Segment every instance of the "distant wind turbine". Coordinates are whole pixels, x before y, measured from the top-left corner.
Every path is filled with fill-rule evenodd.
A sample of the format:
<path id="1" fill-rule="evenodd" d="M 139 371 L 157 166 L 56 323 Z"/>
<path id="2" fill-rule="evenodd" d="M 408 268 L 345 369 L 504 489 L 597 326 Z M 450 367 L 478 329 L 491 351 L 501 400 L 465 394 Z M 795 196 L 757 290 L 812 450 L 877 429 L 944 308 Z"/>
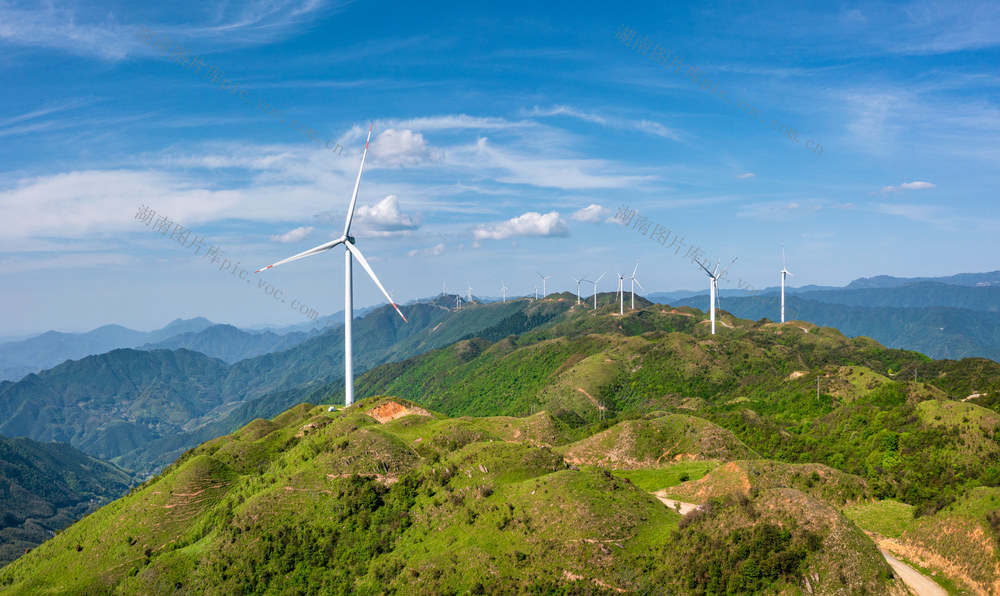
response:
<path id="1" fill-rule="evenodd" d="M 795 276 L 790 272 L 786 270 L 785 263 L 785 259 L 784 248 L 782 248 L 782 259 L 781 282 L 781 322 L 785 323 L 785 283 L 786 275 Z"/>
<path id="2" fill-rule="evenodd" d="M 536 283 L 534 286 L 534 299 L 537 300 L 538 298 L 538 287 Z"/>
<path id="3" fill-rule="evenodd" d="M 505 304 L 506 300 L 506 292 L 509 288 L 506 287 L 504 282 L 502 279 L 502 299 Z"/>
<path id="4" fill-rule="evenodd" d="M 580 288 L 581 282 L 585 281 L 587 281 L 582 278 L 579 279 L 573 278 L 574 280 L 577 284 L 577 304 L 578 306 L 581 302 L 580 293 Z"/>
<path id="5" fill-rule="evenodd" d="M 621 273 L 617 273 L 618 277 L 618 291 L 620 298 L 620 315 L 623 315 L 623 282 L 625 278 Z"/>
<path id="6" fill-rule="evenodd" d="M 542 296 L 544 299 L 547 295 L 546 288 L 546 280 L 552 277 L 551 275 L 547 276 L 543 276 L 541 273 L 536 271 L 536 272 L 542 279 L 543 283 L 542 290 L 543 288 Z"/>
<path id="7" fill-rule="evenodd" d="M 597 285 L 600 280 L 605 276 L 607 272 L 605 272 L 599 277 L 598 277 L 596 281 L 592 281 L 594 288 L 593 294 L 594 302 L 594 310 L 598 309 L 597 308 Z M 589 281 L 588 279 L 584 281 Z"/>
<path id="8" fill-rule="evenodd" d="M 350 228 L 353 218 L 368 146 L 372 131 L 371 125 L 369 132 L 345 222 L 343 234 L 338 239 L 318 246 L 258 270 L 255 273 L 302 258 L 321 253 L 341 244 L 345 245 L 345 321 L 344 328 L 345 338 L 344 342 L 345 364 L 345 400 L 346 406 L 352 405 L 354 392 L 353 381 L 352 337 L 353 299 L 352 254 L 361 265 L 405 322 L 405 317 L 381 283 L 361 252 L 355 245 L 355 238 L 350 235 Z"/>
<path id="9" fill-rule="evenodd" d="M 473 289 L 471 286 L 471 282 L 468 283 L 467 296 L 467 302 L 472 302 L 472 295 L 471 293 Z"/>
<path id="10" fill-rule="evenodd" d="M 710 307 L 711 333 L 715 335 L 715 314 L 718 289 L 718 278 L 725 274 L 729 267 L 736 261 L 735 257 L 726 268 L 719 272 L 719 266 L 721 261 L 717 262 L 714 273 L 710 271 L 700 262 L 697 263 L 706 271 L 710 279 Z"/>
<path id="11" fill-rule="evenodd" d="M 638 259 L 632 274 L 629 278 L 625 278 L 631 280 L 631 309 L 634 310 L 634 300 L 635 296 L 634 289 L 636 284 L 639 284 L 640 288 L 644 289 L 642 285 L 638 281 L 636 275 L 638 264 Z"/>
<path id="12" fill-rule="evenodd" d="M 455 306 L 456 310 L 461 308 L 462 304 L 462 300 L 460 296 L 456 295 L 456 297 Z"/>

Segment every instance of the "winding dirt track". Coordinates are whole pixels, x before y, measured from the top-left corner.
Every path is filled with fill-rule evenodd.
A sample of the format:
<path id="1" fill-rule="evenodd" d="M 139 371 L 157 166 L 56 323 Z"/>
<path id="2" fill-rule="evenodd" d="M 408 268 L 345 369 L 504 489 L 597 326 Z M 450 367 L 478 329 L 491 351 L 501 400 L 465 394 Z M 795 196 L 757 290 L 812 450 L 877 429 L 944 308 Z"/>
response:
<path id="1" fill-rule="evenodd" d="M 887 562 L 916 596 L 947 596 L 946 592 L 938 584 L 894 557 L 884 549 L 878 548 Z M 653 492 L 656 498 L 672 509 L 678 510 L 682 516 L 699 508 L 699 505 L 669 499 Z"/>
<path id="2" fill-rule="evenodd" d="M 898 560 L 886 551 L 880 548 L 880 552 L 893 569 L 913 592 L 918 596 L 947 596 L 946 591 L 933 581 L 902 562 Z"/>

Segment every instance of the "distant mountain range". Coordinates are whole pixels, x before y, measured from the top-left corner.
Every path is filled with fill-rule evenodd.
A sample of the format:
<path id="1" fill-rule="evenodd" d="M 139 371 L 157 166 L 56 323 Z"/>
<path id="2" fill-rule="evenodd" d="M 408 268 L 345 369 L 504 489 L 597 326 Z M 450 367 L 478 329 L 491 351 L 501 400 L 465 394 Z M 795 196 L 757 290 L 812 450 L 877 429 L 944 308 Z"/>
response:
<path id="1" fill-rule="evenodd" d="M 192 445 L 228 432 L 257 417 L 273 415 L 306 399 L 342 400 L 343 334 L 333 330 L 304 340 L 286 350 L 259 355 L 231 364 L 186 348 L 143 351 L 125 348 L 66 362 L 14 382 L 0 381 L 0 434 L 26 436 L 36 440 L 66 442 L 87 453 L 144 474 L 168 463 Z M 472 304 L 453 311 L 454 296 L 442 296 L 438 301 L 402 306 L 409 322 L 405 324 L 388 305 L 375 310 L 354 324 L 355 370 L 360 373 L 386 362 L 398 361 L 454 342 L 464 337 L 501 326 L 512 331 L 524 329 L 526 300 L 487 306 Z M 203 347 L 209 342 L 197 338 L 218 325 L 175 341 Z M 220 329 L 220 345 L 226 345 L 225 337 L 245 338 L 256 334 Z"/>
<path id="2" fill-rule="evenodd" d="M 50 368 L 67 360 L 82 358 L 89 355 L 104 353 L 118 348 L 139 346 L 146 343 L 163 341 L 180 334 L 200 332 L 214 324 L 207 319 L 200 317 L 187 320 L 177 319 L 161 329 L 149 332 L 136 331 L 119 325 L 106 325 L 85 333 L 65 333 L 52 331 L 27 339 L 0 345 L 0 380 L 17 380 L 29 373 Z"/>

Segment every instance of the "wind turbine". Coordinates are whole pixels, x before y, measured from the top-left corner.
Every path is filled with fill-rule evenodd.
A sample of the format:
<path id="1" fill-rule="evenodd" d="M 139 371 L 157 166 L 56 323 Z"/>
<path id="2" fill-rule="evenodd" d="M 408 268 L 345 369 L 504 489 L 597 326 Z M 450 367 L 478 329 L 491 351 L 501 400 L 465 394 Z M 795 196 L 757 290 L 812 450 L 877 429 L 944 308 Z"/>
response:
<path id="1" fill-rule="evenodd" d="M 581 302 L 580 293 L 580 286 L 582 281 L 587 281 L 582 278 L 580 279 L 573 278 L 574 280 L 577 284 L 577 304 L 578 306 Z"/>
<path id="2" fill-rule="evenodd" d="M 603 272 L 601 276 L 596 279 L 598 280 L 591 282 L 594 286 L 593 299 L 594 297 L 594 309 L 596 312 L 597 306 L 597 285 L 600 280 L 605 276 L 607 272 Z"/>
<path id="3" fill-rule="evenodd" d="M 736 261 L 735 257 L 720 274 L 719 269 L 721 261 L 717 262 L 716 268 L 714 273 L 710 271 L 699 261 L 698 263 L 706 272 L 710 278 L 710 307 L 711 333 L 715 335 L 715 321 L 716 299 L 718 292 L 718 278 L 726 272 L 731 265 Z"/>
<path id="4" fill-rule="evenodd" d="M 786 270 L 785 263 L 785 257 L 784 250 L 782 247 L 782 260 L 783 264 L 781 272 L 781 322 L 785 323 L 785 283 L 786 275 L 795 276 L 790 272 Z"/>
<path id="5" fill-rule="evenodd" d="M 539 272 L 535 272 L 542 278 L 543 284 L 543 290 L 542 295 L 543 299 L 546 295 L 547 297 L 546 286 L 546 280 L 552 277 L 551 275 L 549 276 L 544 276 Z"/>
<path id="6" fill-rule="evenodd" d="M 638 265 L 638 259 L 632 274 L 629 278 L 625 278 L 631 280 L 631 309 L 634 310 L 634 296 L 635 298 L 634 289 L 635 285 L 639 284 L 640 288 L 644 289 L 642 285 L 638 281 L 635 274 L 636 274 Z"/>
<path id="7" fill-rule="evenodd" d="M 471 286 L 471 282 L 468 283 L 467 295 L 467 299 L 466 301 L 471 303 L 472 301 L 472 297 L 471 292 L 473 288 Z"/>
<path id="8" fill-rule="evenodd" d="M 620 296 L 620 315 L 623 315 L 623 282 L 625 278 L 621 273 L 617 273 L 618 277 L 618 292 Z"/>
<path id="9" fill-rule="evenodd" d="M 340 238 L 313 248 L 258 270 L 255 273 L 302 258 L 321 253 L 341 244 L 345 245 L 345 321 L 344 328 L 345 338 L 344 343 L 345 365 L 345 406 L 351 406 L 353 402 L 352 322 L 353 318 L 353 297 L 352 254 L 361 265 L 405 322 L 405 317 L 381 283 L 361 252 L 355 245 L 355 238 L 350 235 L 350 228 L 354 213 L 368 146 L 372 131 L 371 125 L 369 132 L 345 222 L 344 231 Z"/>
<path id="10" fill-rule="evenodd" d="M 536 283 L 534 286 L 534 299 L 537 300 L 538 298 L 538 287 Z"/>
<path id="11" fill-rule="evenodd" d="M 505 284 L 502 279 L 502 299 L 505 304 L 506 300 L 506 292 L 509 288 L 506 287 Z"/>
<path id="12" fill-rule="evenodd" d="M 462 304 L 462 300 L 460 296 L 456 295 L 456 297 L 455 306 L 456 310 L 461 308 Z"/>

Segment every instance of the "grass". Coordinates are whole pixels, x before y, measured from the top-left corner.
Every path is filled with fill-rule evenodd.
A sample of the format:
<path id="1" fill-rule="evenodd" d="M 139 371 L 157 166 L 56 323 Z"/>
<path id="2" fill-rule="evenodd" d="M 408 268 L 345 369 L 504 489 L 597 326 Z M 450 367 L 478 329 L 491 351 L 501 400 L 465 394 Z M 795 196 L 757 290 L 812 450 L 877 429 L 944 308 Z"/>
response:
<path id="1" fill-rule="evenodd" d="M 890 499 L 871 503 L 861 503 L 843 508 L 843 513 L 850 519 L 863 529 L 877 533 L 887 537 L 899 538 L 902 534 L 913 522 L 913 506 Z"/>
<path id="2" fill-rule="evenodd" d="M 700 479 L 720 465 L 721 461 L 715 460 L 701 461 L 678 462 L 663 468 L 630 470 L 613 470 L 613 474 L 620 477 L 629 479 L 635 485 L 648 492 L 654 492 L 666 488 L 676 486 L 685 481 L 692 481 Z"/>

